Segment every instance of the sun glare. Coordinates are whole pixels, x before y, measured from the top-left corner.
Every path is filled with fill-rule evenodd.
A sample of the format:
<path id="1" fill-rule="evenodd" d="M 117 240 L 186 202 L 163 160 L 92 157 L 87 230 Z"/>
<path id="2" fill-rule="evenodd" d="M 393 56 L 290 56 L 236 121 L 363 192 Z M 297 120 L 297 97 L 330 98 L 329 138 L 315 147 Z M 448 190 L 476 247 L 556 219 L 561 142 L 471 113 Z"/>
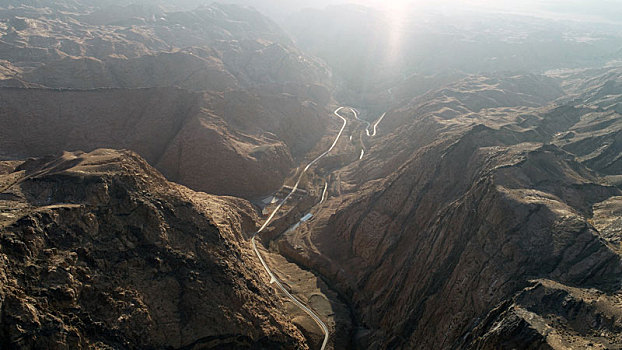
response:
<path id="1" fill-rule="evenodd" d="M 385 12 L 387 16 L 388 35 L 387 40 L 387 45 L 386 58 L 385 62 L 389 67 L 397 64 L 403 49 L 404 35 L 405 25 L 408 18 L 417 5 L 417 2 L 407 1 L 388 1 L 382 3 L 382 8 Z"/>

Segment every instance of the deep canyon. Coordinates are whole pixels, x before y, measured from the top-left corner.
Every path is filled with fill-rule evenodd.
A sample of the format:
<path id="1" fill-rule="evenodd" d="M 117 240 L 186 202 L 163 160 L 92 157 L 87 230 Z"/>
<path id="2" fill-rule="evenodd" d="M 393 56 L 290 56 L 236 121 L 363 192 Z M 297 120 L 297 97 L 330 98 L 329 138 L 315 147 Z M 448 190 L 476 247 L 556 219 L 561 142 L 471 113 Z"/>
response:
<path id="1" fill-rule="evenodd" d="M 0 6 L 0 349 L 317 349 L 327 336 L 327 349 L 622 349 L 622 32 L 620 23 L 569 22 L 507 14 L 495 21 L 489 13 L 446 24 L 446 15 L 435 14 L 400 28 L 405 49 L 389 61 L 380 53 L 392 51 L 388 20 L 366 6 L 354 5 L 298 10 L 286 19 L 272 19 L 259 11 L 274 6 L 270 1 L 244 2 L 204 3 L 198 0 L 137 2 L 74 0 L 8 1 Z M 321 320 L 316 322 L 298 303 L 306 307 Z"/>

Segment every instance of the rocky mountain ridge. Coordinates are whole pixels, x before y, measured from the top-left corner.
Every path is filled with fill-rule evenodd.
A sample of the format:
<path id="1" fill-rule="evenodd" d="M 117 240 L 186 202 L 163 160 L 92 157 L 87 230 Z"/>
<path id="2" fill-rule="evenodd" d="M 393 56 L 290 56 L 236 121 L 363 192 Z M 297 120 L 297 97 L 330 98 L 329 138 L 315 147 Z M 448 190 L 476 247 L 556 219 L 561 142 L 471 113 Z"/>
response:
<path id="1" fill-rule="evenodd" d="M 0 153 L 5 157 L 19 158 L 69 151 L 90 151 L 102 147 L 131 149 L 137 152 L 172 180 L 202 191 L 253 198 L 276 191 L 295 164 L 296 160 L 311 149 L 324 134 L 331 94 L 328 69 L 319 61 L 301 53 L 274 23 L 254 10 L 238 6 L 219 4 L 201 7 L 193 11 L 167 11 L 156 6 L 136 5 L 106 7 L 84 2 L 75 2 L 69 11 L 67 3 L 28 6 L 0 7 L 0 51 L 4 52 L 1 85 L 8 86 L 1 91 L 0 118 L 4 124 Z"/>
<path id="2" fill-rule="evenodd" d="M 322 109 L 310 102 L 302 102 L 295 96 L 265 92 L 231 91 L 224 93 L 194 93 L 172 88 L 128 89 L 105 89 L 81 91 L 38 89 L 4 88 L 1 92 L 0 120 L 5 127 L 0 130 L 0 153 L 5 157 L 19 158 L 52 154 L 68 150 L 90 151 L 102 147 L 124 148 L 134 150 L 159 169 L 170 179 L 197 189 L 212 193 L 254 197 L 268 193 L 278 188 L 294 164 L 294 156 L 298 157 L 315 145 L 324 132 L 325 125 L 319 121 L 327 120 Z M 245 119 L 252 115 L 252 122 Z"/>
<path id="3" fill-rule="evenodd" d="M 287 83 L 329 85 L 328 70 L 321 62 L 300 52 L 275 24 L 254 10 L 232 5 L 215 4 L 190 11 L 167 12 L 146 6 L 132 5 L 89 11 L 88 7 L 74 13 L 53 9 L 37 9 L 29 7 L 0 8 L 0 47 L 1 56 L 17 69 L 10 79 L 54 88 L 145 87 L 176 86 L 196 90 L 224 90 L 235 87 L 240 88 L 265 84 L 282 84 Z"/>
<path id="4" fill-rule="evenodd" d="M 66 153 L 62 156 L 32 159 L 25 161 L 2 162 L 0 209 L 0 239 L 2 272 L 0 278 L 0 335 L 2 348 L 99 348 L 235 348 L 240 347 L 307 348 L 303 336 L 280 309 L 280 302 L 268 288 L 257 280 L 262 271 L 245 240 L 244 233 L 254 230 L 257 217 L 251 206 L 243 200 L 199 193 L 169 182 L 135 153 L 102 149 L 89 153 Z"/>
<path id="5" fill-rule="evenodd" d="M 278 242 L 287 257 L 316 270 L 350 300 L 359 328 L 354 339 L 357 348 L 492 348 L 518 346 L 540 348 L 587 347 L 589 343 L 607 348 L 619 346 L 621 257 L 614 224 L 621 191 L 612 180 L 621 173 L 615 170 L 622 150 L 613 142 L 599 143 L 599 134 L 618 135 L 621 117 L 615 109 L 622 95 L 599 92 L 616 83 L 609 78 L 567 104 L 546 102 L 562 96 L 561 90 L 548 89 L 550 95 L 534 94 L 536 104 L 525 103 L 531 92 L 539 91 L 531 77 L 529 84 L 516 84 L 511 77 L 500 80 L 503 91 L 489 84 L 483 90 L 480 83 L 490 78 L 471 78 L 419 98 L 401 108 L 387 113 L 381 129 L 390 131 L 373 144 L 366 157 L 336 172 L 331 190 L 342 193 L 314 210 L 315 220 Z M 573 152 L 573 136 L 578 130 L 600 147 L 595 158 Z M 590 327 L 581 327 L 572 312 L 580 312 L 580 319 L 593 320 Z M 558 308 L 550 298 L 567 298 L 569 306 Z M 593 162 L 602 156 L 607 162 Z"/>

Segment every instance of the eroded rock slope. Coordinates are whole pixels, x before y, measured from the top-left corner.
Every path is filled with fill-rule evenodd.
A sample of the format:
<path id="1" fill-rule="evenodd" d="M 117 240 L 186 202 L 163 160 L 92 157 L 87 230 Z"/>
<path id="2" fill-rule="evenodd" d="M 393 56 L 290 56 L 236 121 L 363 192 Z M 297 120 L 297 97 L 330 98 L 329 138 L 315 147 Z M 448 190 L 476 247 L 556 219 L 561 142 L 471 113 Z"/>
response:
<path id="1" fill-rule="evenodd" d="M 72 90 L 1 88 L 0 93 L 0 155 L 6 158 L 19 158 L 52 154 L 68 150 L 90 151 L 102 147 L 131 149 L 137 152 L 166 175 L 169 179 L 208 193 L 255 197 L 278 189 L 291 168 L 295 166 L 294 157 L 299 157 L 311 148 L 325 133 L 327 114 L 323 109 L 310 102 L 304 102 L 292 95 L 262 91 L 233 91 L 221 93 L 195 93 L 175 88 Z"/>
<path id="2" fill-rule="evenodd" d="M 360 327 L 353 338 L 357 347 L 370 348 L 544 348 L 621 347 L 621 290 L 622 262 L 617 228 L 621 190 L 618 182 L 621 149 L 615 140 L 620 131 L 619 91 L 610 87 L 619 85 L 619 75 L 614 69 L 592 83 L 578 95 L 551 102 L 565 94 L 557 80 L 534 76 L 472 77 L 423 96 L 387 114 L 382 131 L 389 132 L 374 142 L 364 158 L 336 172 L 331 190 L 335 197 L 321 206 L 307 229 L 280 242 L 287 255 L 321 273 L 350 300 Z M 300 244 L 309 244 L 308 249 L 300 249 Z M 299 244 L 295 250 L 287 244 Z"/>
<path id="3" fill-rule="evenodd" d="M 298 159 L 311 149 L 324 134 L 331 100 L 329 71 L 321 62 L 300 52 L 274 23 L 253 9 L 231 5 L 214 4 L 190 10 L 172 10 L 146 4 L 121 6 L 112 2 L 71 1 L 67 2 L 41 2 L 31 6 L 24 4 L 0 5 L 0 87 L 0 119 L 2 124 L 0 156 L 18 158 L 79 150 L 88 152 L 100 147 L 127 148 L 137 152 L 172 180 L 202 191 L 253 198 L 277 190 Z"/>
<path id="4" fill-rule="evenodd" d="M 49 157 L 0 163 L 0 345 L 6 349 L 153 348 L 307 348 L 305 339 L 282 311 L 282 306 L 271 290 L 257 279 L 263 272 L 248 245 L 244 233 L 254 230 L 256 217 L 248 202 L 230 197 L 219 197 L 196 192 L 168 181 L 134 152 L 101 149 L 88 153 L 66 153 L 59 157 Z"/>

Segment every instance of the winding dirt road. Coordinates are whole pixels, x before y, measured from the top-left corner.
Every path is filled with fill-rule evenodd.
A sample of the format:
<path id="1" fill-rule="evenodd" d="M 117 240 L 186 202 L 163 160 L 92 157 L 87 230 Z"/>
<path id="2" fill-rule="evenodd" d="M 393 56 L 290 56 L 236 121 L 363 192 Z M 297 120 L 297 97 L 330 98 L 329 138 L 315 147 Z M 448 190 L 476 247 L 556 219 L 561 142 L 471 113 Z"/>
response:
<path id="1" fill-rule="evenodd" d="M 359 118 L 358 116 L 358 112 L 355 108 L 350 108 L 354 115 L 355 119 L 359 121 L 364 123 L 366 125 L 365 130 L 366 136 L 368 137 L 372 137 L 376 136 L 377 131 L 377 127 L 378 125 L 386 115 L 386 112 L 381 115 L 377 121 L 373 124 L 373 133 L 370 133 L 370 126 L 372 126 L 368 121 Z M 365 153 L 365 146 L 363 140 L 363 136 L 361 132 L 360 138 L 361 146 L 362 148 L 360 154 L 359 159 L 360 161 L 363 157 Z M 350 142 L 352 139 L 352 135 L 350 135 Z"/>
<path id="2" fill-rule="evenodd" d="M 322 330 L 324 334 L 324 339 L 320 349 L 324 350 L 328 342 L 329 336 L 329 331 L 326 325 L 315 312 L 305 305 L 289 292 L 279 280 L 267 264 L 257 247 L 256 240 L 257 236 L 266 228 L 283 205 L 297 189 L 303 176 L 309 168 L 333 150 L 342 134 L 347 124 L 347 120 L 339 114 L 339 111 L 345 107 L 340 107 L 334 111 L 334 115 L 342 120 L 343 124 L 333 143 L 329 149 L 310 162 L 303 170 L 300 174 L 294 186 L 288 195 L 280 202 L 257 232 L 254 233 L 252 237 L 251 242 L 253 249 L 270 278 L 269 283 L 275 283 L 280 290 L 296 305 L 311 317 Z M 323 196 L 324 197 L 327 185 L 325 185 Z"/>
<path id="3" fill-rule="evenodd" d="M 257 236 L 268 226 L 276 214 L 298 188 L 303 176 L 308 170 L 313 165 L 332 151 L 338 142 L 347 124 L 347 120 L 338 113 L 345 107 L 338 107 L 333 114 L 342 120 L 343 124 L 340 130 L 330 148 L 314 159 L 302 170 L 294 186 L 284 199 L 280 202 L 257 232 L 254 233 L 251 239 L 251 243 L 254 251 L 270 278 L 269 284 L 274 283 L 293 303 L 310 316 L 321 329 L 324 334 L 324 339 L 320 349 L 324 350 L 328 342 L 329 336 L 329 331 L 326 325 L 313 310 L 308 307 L 290 293 L 276 276 L 266 262 L 257 247 L 256 240 Z M 383 114 L 373 125 L 373 134 L 369 129 L 372 125 L 368 122 L 359 118 L 357 112 L 354 108 L 350 108 L 356 119 L 366 124 L 366 136 L 371 137 L 376 136 L 377 126 L 382 120 L 387 113 Z M 320 202 L 320 204 L 326 200 L 327 194 L 328 182 L 325 182 Z M 359 159 L 362 159 L 365 152 L 363 147 Z M 361 134 L 361 144 L 362 142 L 362 132 Z M 353 138 L 351 134 L 350 140 Z"/>

